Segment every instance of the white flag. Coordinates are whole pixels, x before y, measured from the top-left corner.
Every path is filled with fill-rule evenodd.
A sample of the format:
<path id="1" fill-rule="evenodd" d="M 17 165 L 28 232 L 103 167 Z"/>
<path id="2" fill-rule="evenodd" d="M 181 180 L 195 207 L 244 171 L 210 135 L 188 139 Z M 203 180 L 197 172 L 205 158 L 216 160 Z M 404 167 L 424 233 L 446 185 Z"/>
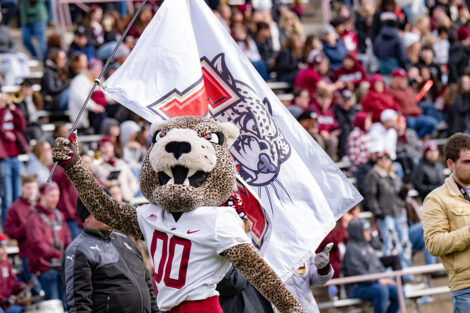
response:
<path id="1" fill-rule="evenodd" d="M 165 1 L 142 35 L 126 61 L 105 83 L 106 90 L 113 98 L 150 122 L 182 115 L 208 116 L 222 122 L 231 121 L 240 128 L 241 134 L 231 150 L 241 176 L 262 204 L 255 212 L 248 212 L 248 217 L 253 226 L 253 240 L 263 256 L 283 279 L 287 279 L 295 269 L 318 245 L 344 213 L 361 200 L 361 196 L 332 161 L 291 115 L 262 79 L 231 37 L 203 0 L 173 0 Z"/>

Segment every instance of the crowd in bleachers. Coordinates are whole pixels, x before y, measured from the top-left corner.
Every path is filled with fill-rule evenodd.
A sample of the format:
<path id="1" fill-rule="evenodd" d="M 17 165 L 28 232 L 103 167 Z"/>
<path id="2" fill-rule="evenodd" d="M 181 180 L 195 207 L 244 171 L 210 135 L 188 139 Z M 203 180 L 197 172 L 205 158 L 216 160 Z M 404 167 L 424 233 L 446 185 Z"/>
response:
<path id="1" fill-rule="evenodd" d="M 361 210 L 371 211 L 381 238 L 372 242 L 384 266 L 409 267 L 413 251 L 424 249 L 419 203 L 410 196 L 410 190 L 417 190 L 419 201 L 444 181 L 444 171 L 434 139 L 469 131 L 470 119 L 470 12 L 463 0 L 421 0 L 418 5 L 392 0 L 331 1 L 332 18 L 315 33 L 306 33 L 302 20 L 307 13 L 305 1 L 258 0 L 232 6 L 228 1 L 212 1 L 208 4 L 261 76 L 268 82 L 285 82 L 294 99 L 286 104 L 289 111 L 334 161 L 340 161 L 347 175 L 353 178 L 365 199 Z M 49 1 L 1 1 L 3 19 L 0 28 L 0 82 L 5 86 L 18 86 L 12 94 L 2 93 L 0 99 L 0 146 L 2 213 L 2 229 L 12 238 L 16 238 L 21 245 L 28 237 L 15 237 L 9 230 L 9 209 L 22 201 L 35 205 L 25 188 L 34 176 L 39 186 L 47 180 L 52 163 L 52 146 L 56 137 L 65 137 L 93 85 L 131 17 L 123 5 L 93 4 L 86 13 L 73 6 L 74 29 L 72 42 L 64 42 L 65 36 L 53 32 L 46 38 L 46 26 L 50 21 Z M 148 123 L 110 98 L 97 87 L 93 93 L 78 126 L 81 135 L 99 134 L 99 140 L 82 146 L 82 157 L 98 180 L 124 200 L 131 201 L 140 195 L 137 182 L 140 164 L 149 144 Z M 144 7 L 104 73 L 106 79 L 122 64 L 159 7 L 159 1 L 153 1 Z M 77 236 L 82 226 L 76 211 L 77 194 L 61 169 L 57 168 L 52 179 L 62 187 L 57 207 L 62 213 L 72 238 Z M 330 257 L 336 276 L 340 275 L 343 253 L 340 247 L 347 244 L 347 224 L 358 217 L 356 208 L 342 219 L 320 247 L 331 241 L 336 242 Z M 11 34 L 15 18 L 21 27 L 23 44 L 30 55 L 19 53 Z M 42 74 L 39 79 L 31 76 L 28 59 L 41 62 Z M 45 120 L 55 123 L 53 132 L 44 131 Z M 28 157 L 25 166 L 18 157 L 26 153 Z M 436 262 L 432 255 L 426 254 L 426 263 Z"/>

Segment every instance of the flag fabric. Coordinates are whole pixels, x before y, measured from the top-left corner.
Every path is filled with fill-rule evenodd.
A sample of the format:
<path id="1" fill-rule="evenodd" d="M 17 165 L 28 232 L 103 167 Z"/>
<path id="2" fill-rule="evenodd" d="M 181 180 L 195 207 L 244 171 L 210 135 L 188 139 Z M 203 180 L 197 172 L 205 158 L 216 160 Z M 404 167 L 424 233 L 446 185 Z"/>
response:
<path id="1" fill-rule="evenodd" d="M 263 80 L 220 22 L 203 0 L 166 0 L 143 33 L 127 60 L 104 84 L 105 91 L 114 99 L 150 122 L 182 115 L 195 115 L 211 117 L 220 122 L 232 122 L 240 128 L 240 136 L 231 149 L 242 182 L 240 186 L 243 197 L 253 203 L 258 199 L 262 205 L 250 205 L 247 209 L 248 218 L 252 225 L 252 237 L 261 254 L 275 270 L 282 279 L 286 280 L 311 253 L 334 226 L 337 219 L 361 200 L 361 196 L 332 161 L 292 116 Z"/>

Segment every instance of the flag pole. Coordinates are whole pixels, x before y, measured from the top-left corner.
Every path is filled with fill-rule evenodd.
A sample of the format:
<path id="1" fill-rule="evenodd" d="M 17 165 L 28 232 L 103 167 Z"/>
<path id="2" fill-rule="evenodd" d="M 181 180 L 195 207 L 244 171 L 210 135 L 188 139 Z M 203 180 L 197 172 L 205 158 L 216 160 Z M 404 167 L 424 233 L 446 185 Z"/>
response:
<path id="1" fill-rule="evenodd" d="M 94 81 L 93 86 L 79 112 L 66 138 L 69 139 L 71 135 L 75 130 L 77 126 L 78 122 L 83 114 L 90 99 L 94 91 L 100 83 L 101 79 L 106 71 L 106 70 L 117 51 L 117 50 L 122 43 L 130 28 L 133 24 L 144 6 L 148 0 L 143 0 L 137 11 L 136 11 L 131 20 L 127 26 L 118 42 L 115 47 L 112 53 L 108 58 L 101 72 L 98 77 Z M 51 180 L 54 172 L 58 164 L 58 161 L 55 161 L 48 178 L 47 182 L 48 184 Z"/>

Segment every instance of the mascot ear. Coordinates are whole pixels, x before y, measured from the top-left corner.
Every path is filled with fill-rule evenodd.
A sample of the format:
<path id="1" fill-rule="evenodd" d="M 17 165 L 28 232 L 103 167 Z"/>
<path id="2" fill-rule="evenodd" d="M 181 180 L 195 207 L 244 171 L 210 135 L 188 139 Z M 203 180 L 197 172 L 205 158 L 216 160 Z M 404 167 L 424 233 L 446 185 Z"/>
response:
<path id="1" fill-rule="evenodd" d="M 160 129 L 161 125 L 165 124 L 163 120 L 158 120 L 156 121 L 151 125 L 150 134 L 152 136 L 154 135 L 156 131 Z"/>
<path id="2" fill-rule="evenodd" d="M 237 138 L 239 136 L 240 132 L 237 126 L 236 127 L 233 123 L 227 122 L 225 123 L 219 123 L 219 124 L 222 129 L 222 133 L 223 131 L 225 141 L 224 144 L 227 148 L 230 148 L 233 144 Z"/>

